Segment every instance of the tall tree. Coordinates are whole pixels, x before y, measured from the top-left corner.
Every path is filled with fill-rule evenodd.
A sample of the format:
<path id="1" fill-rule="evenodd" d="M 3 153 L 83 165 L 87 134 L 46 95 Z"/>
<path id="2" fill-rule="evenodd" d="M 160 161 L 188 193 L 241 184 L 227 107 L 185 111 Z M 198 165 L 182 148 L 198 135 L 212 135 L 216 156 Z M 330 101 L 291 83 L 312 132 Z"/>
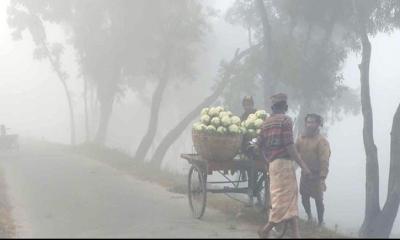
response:
<path id="1" fill-rule="evenodd" d="M 117 21 L 119 17 L 124 17 L 124 12 L 122 9 L 124 6 L 122 1 L 95 1 L 87 0 L 85 1 L 70 1 L 69 13 L 60 16 L 53 16 L 61 23 L 67 24 L 73 32 L 71 36 L 71 42 L 78 53 L 78 57 L 82 74 L 86 80 L 91 80 L 93 85 L 96 89 L 100 110 L 99 123 L 95 138 L 95 142 L 102 145 L 106 142 L 107 131 L 115 99 L 117 95 L 121 93 L 122 75 L 121 76 L 125 44 L 121 44 L 121 39 L 123 29 Z M 53 2 L 56 14 L 60 6 Z M 128 7 L 125 11 L 132 8 Z"/>
<path id="2" fill-rule="evenodd" d="M 69 37 L 68 41 L 77 51 L 77 59 L 82 78 L 89 82 L 88 86 L 95 86 L 100 109 L 99 123 L 95 139 L 97 143 L 102 144 L 106 141 L 107 130 L 115 98 L 122 94 L 123 87 L 125 79 L 133 73 L 145 72 L 144 63 L 148 60 L 142 57 L 153 53 L 155 39 L 150 34 L 157 26 L 153 20 L 156 16 L 150 14 L 158 2 L 139 0 L 135 1 L 123 0 L 110 1 L 106 0 L 68 0 L 64 1 L 48 0 L 27 1 L 23 0 L 14 0 L 38 16 L 42 21 L 54 23 L 63 28 Z"/>
<path id="3" fill-rule="evenodd" d="M 377 148 L 374 141 L 373 128 L 373 114 L 370 93 L 369 76 L 372 47 L 368 35 L 373 35 L 380 31 L 387 32 L 398 26 L 395 19 L 400 16 L 399 5 L 390 1 L 358 1 L 354 0 L 352 5 L 355 17 L 354 25 L 354 29 L 361 43 L 362 60 L 359 66 L 361 87 L 361 98 L 363 121 L 363 133 L 364 147 L 366 155 L 366 184 L 365 215 L 364 220 L 359 233 L 361 237 L 389 237 L 397 214 L 400 202 L 400 176 L 399 171 L 400 159 L 396 152 L 395 148 L 399 148 L 399 107 L 397 110 L 393 120 L 391 140 L 391 154 L 389 176 L 388 194 L 383 208 L 380 207 L 379 190 L 379 166 Z"/>
<path id="4" fill-rule="evenodd" d="M 75 137 L 75 125 L 72 98 L 67 84 L 68 74 L 62 70 L 61 57 L 63 50 L 62 45 L 58 43 L 52 44 L 48 43 L 46 29 L 43 22 L 38 13 L 34 2 L 28 1 L 12 0 L 8 8 L 8 23 L 10 27 L 14 29 L 12 34 L 15 40 L 19 40 L 22 39 L 22 32 L 27 29 L 31 35 L 36 46 L 34 53 L 34 57 L 37 59 L 48 59 L 52 68 L 55 72 L 63 87 L 66 97 L 69 109 L 70 123 L 70 142 L 73 146 L 76 140 Z"/>
<path id="5" fill-rule="evenodd" d="M 368 223 L 380 212 L 379 195 L 379 169 L 377 152 L 377 148 L 374 141 L 373 130 L 373 116 L 370 95 L 369 78 L 369 74 L 371 54 L 371 44 L 367 34 L 366 23 L 368 19 L 369 13 L 367 12 L 373 10 L 364 8 L 368 5 L 362 4 L 357 4 L 359 5 L 354 7 L 357 12 L 357 18 L 359 22 L 359 35 L 361 39 L 362 47 L 362 61 L 359 66 L 360 70 L 361 92 L 361 98 L 363 118 L 363 134 L 364 146 L 366 154 L 366 197 L 365 216 L 363 225 L 360 231 L 360 236 L 370 236 L 372 231 L 367 230 L 372 223 Z"/>
<path id="6" fill-rule="evenodd" d="M 158 17 L 155 16 L 158 26 L 156 33 L 161 33 L 157 47 L 157 51 L 151 61 L 150 72 L 154 75 L 157 82 L 157 87 L 153 94 L 150 112 L 150 118 L 146 133 L 142 139 L 136 151 L 134 159 L 144 161 L 156 134 L 158 125 L 159 115 L 163 94 L 167 86 L 174 80 L 190 79 L 193 72 L 193 64 L 198 48 L 198 44 L 201 42 L 204 31 L 206 29 L 205 16 L 202 5 L 197 1 L 193 0 L 189 1 L 170 0 L 159 3 L 160 11 Z"/>
<path id="7" fill-rule="evenodd" d="M 85 141 L 88 142 L 90 141 L 90 135 L 89 118 L 89 114 L 88 97 L 88 82 L 85 78 L 84 81 L 84 89 L 83 96 L 84 106 L 84 110 L 85 134 Z"/>
<path id="8" fill-rule="evenodd" d="M 255 52 L 242 67 L 241 71 L 237 74 L 235 80 L 225 92 L 225 101 L 231 109 L 240 104 L 240 97 L 244 93 L 255 95 L 259 102 L 267 103 L 272 92 L 285 91 L 290 95 L 290 105 L 293 110 L 299 109 L 299 115 L 296 122 L 296 130 L 302 123 L 303 115 L 307 112 L 317 112 L 324 116 L 333 115 L 332 119 L 339 117 L 342 112 L 357 112 L 358 107 L 356 94 L 353 90 L 343 85 L 341 73 L 342 64 L 347 55 L 348 44 L 340 41 L 332 37 L 337 19 L 341 17 L 340 13 L 341 9 L 336 6 L 334 2 L 306 0 L 300 2 L 287 0 L 279 1 L 263 1 L 255 0 L 253 11 L 256 21 L 253 27 L 256 40 L 265 43 L 270 42 L 270 47 L 261 52 Z M 238 10 L 233 11 L 237 18 L 241 19 Z M 264 107 L 269 111 L 269 106 Z M 269 66 L 265 63 L 269 60 Z M 316 10 L 312 11 L 313 6 Z"/>

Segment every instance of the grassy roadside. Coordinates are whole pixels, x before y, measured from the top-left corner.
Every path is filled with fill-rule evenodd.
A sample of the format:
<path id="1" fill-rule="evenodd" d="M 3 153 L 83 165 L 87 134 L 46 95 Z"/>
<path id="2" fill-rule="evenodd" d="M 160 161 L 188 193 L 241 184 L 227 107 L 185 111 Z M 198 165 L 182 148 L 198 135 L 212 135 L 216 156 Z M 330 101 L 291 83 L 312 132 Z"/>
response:
<path id="1" fill-rule="evenodd" d="M 84 144 L 69 149 L 72 153 L 81 155 L 95 159 L 123 172 L 134 176 L 139 179 L 149 181 L 160 185 L 172 192 L 186 194 L 187 190 L 186 176 L 168 173 L 169 172 L 161 171 L 159 168 L 143 162 L 135 162 L 131 157 L 126 154 L 114 149 L 103 148 L 92 144 Z M 229 216 L 234 217 L 245 223 L 259 226 L 265 223 L 265 217 L 254 209 L 244 207 L 242 203 L 228 199 L 222 194 L 208 194 L 207 206 L 221 211 Z M 302 237 L 307 238 L 346 238 L 346 236 L 326 228 L 318 229 L 315 225 L 311 225 L 300 219 L 300 226 Z"/>
<path id="2" fill-rule="evenodd" d="M 0 170 L 0 238 L 11 238 L 15 237 L 16 230 L 14 222 L 12 217 L 11 208 L 12 210 L 9 200 L 7 196 L 7 191 L 5 179 L 3 173 L 4 172 Z"/>

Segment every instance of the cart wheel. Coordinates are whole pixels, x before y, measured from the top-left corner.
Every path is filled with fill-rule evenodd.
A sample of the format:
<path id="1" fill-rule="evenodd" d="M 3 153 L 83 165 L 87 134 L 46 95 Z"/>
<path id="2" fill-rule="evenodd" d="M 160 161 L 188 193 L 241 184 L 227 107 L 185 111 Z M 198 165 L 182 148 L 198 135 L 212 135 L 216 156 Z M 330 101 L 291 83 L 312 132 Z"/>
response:
<path id="1" fill-rule="evenodd" d="M 188 195 L 189 203 L 192 213 L 195 218 L 200 219 L 203 215 L 205 211 L 207 197 L 206 184 L 206 175 L 202 172 L 198 166 L 192 165 L 189 171 L 188 184 Z"/>

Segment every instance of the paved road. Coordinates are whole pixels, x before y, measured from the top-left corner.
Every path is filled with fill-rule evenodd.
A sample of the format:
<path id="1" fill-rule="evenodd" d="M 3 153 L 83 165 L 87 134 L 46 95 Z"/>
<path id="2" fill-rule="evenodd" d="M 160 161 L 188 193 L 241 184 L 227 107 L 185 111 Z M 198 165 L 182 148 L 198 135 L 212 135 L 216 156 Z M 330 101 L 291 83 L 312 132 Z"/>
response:
<path id="1" fill-rule="evenodd" d="M 66 237 L 131 237 L 202 238 L 214 237 L 227 238 L 237 238 L 256 237 L 254 229 L 240 224 L 234 219 L 229 219 L 220 212 L 208 209 L 202 220 L 193 219 L 190 214 L 186 196 L 169 192 L 157 185 L 135 179 L 95 160 L 83 157 L 73 156 L 60 149 L 46 148 L 37 149 L 27 147 L 18 153 L 0 153 L 0 166 L 4 171 L 8 187 L 8 193 L 14 206 L 13 214 L 17 224 L 17 237 Z"/>

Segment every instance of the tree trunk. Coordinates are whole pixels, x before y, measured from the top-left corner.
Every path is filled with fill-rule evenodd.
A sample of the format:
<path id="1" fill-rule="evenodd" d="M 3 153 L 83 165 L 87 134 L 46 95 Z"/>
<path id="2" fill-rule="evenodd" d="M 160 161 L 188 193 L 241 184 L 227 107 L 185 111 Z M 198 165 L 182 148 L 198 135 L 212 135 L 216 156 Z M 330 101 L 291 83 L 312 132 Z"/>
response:
<path id="1" fill-rule="evenodd" d="M 304 119 L 305 119 L 307 113 L 310 113 L 309 104 L 307 100 L 305 99 L 300 106 L 299 112 L 296 119 L 295 120 L 294 124 L 294 128 L 293 132 L 295 137 L 299 136 L 304 131 L 305 123 Z"/>
<path id="2" fill-rule="evenodd" d="M 118 86 L 121 75 L 121 69 L 119 63 L 117 54 L 113 54 L 108 57 L 113 60 L 106 66 L 106 69 L 103 69 L 103 76 L 98 76 L 100 81 L 97 87 L 97 92 L 96 90 L 100 111 L 100 116 L 98 128 L 96 135 L 95 142 L 103 147 L 106 143 L 107 136 L 108 132 L 109 124 L 113 108 L 115 98 L 118 92 Z"/>
<path id="3" fill-rule="evenodd" d="M 109 122 L 111 115 L 113 106 L 114 98 L 113 96 L 109 96 L 107 97 L 102 97 L 99 99 L 100 105 L 100 115 L 99 124 L 95 140 L 97 144 L 102 145 L 104 145 L 106 140 L 107 133 Z"/>
<path id="4" fill-rule="evenodd" d="M 62 73 L 58 66 L 59 66 L 53 58 L 49 49 L 46 42 L 42 43 L 46 51 L 47 55 L 48 58 L 52 66 L 63 86 L 67 99 L 69 109 L 70 121 L 70 141 L 71 145 L 75 145 L 75 127 L 74 114 L 72 100 L 65 79 L 65 74 Z"/>
<path id="5" fill-rule="evenodd" d="M 294 125 L 294 133 L 296 137 L 304 131 L 304 119 L 307 113 L 314 111 L 312 106 L 310 104 L 312 94 L 308 88 L 304 89 L 302 94 L 303 99 L 300 108 L 299 112 Z M 328 23 L 328 26 L 317 50 L 319 54 L 317 54 L 318 60 L 316 61 L 317 63 L 314 67 L 314 72 L 317 73 L 321 71 L 321 67 L 324 62 L 323 59 L 324 54 L 323 53 L 331 39 L 334 28 L 337 15 L 335 9 L 332 14 Z M 305 54 L 307 54 L 307 50 L 309 45 L 310 36 L 312 32 L 313 27 L 309 24 L 305 45 L 304 43 Z M 304 74 L 304 77 L 307 78 L 306 74 Z M 304 62 L 304 70 L 306 67 Z"/>
<path id="6" fill-rule="evenodd" d="M 165 76 L 161 76 L 157 87 L 152 97 L 152 102 L 151 107 L 150 118 L 146 134 L 142 139 L 136 152 L 134 159 L 137 161 L 144 161 L 147 154 L 155 136 L 156 135 L 159 117 L 159 113 L 162 100 L 162 97 L 168 81 L 168 76 L 163 75 Z"/>
<path id="7" fill-rule="evenodd" d="M 85 122 L 86 138 L 85 138 L 88 143 L 90 139 L 89 122 L 88 103 L 88 84 L 87 79 L 84 79 L 84 92 L 83 96 L 84 102 L 84 106 Z"/>
<path id="8" fill-rule="evenodd" d="M 271 62 L 272 56 L 272 48 L 271 27 L 269 21 L 267 12 L 263 0 L 255 0 L 255 5 L 262 22 L 263 30 L 263 43 L 264 61 L 265 67 L 261 70 L 263 79 L 264 103 L 264 108 L 268 111 L 271 106 L 270 98 L 273 93 L 271 89 L 273 83 L 272 81 L 272 77 L 270 73 Z"/>
<path id="9" fill-rule="evenodd" d="M 296 119 L 295 119 L 293 132 L 295 137 L 296 137 L 301 133 L 302 133 L 304 129 L 303 120 L 306 114 L 310 111 L 309 106 L 307 103 L 312 96 L 308 93 L 308 87 L 304 88 L 306 89 L 302 89 L 302 97 L 299 112 Z M 313 26 L 312 24 L 308 24 L 307 32 L 305 37 L 304 40 L 303 48 L 304 56 L 303 61 L 301 63 L 303 71 L 302 73 L 303 77 L 303 78 L 307 78 L 307 74 L 305 73 L 305 69 L 307 69 L 307 62 L 306 62 L 309 44 L 313 30 Z M 322 48 L 319 48 L 319 51 L 322 51 Z M 317 71 L 319 70 L 318 68 Z"/>
<path id="10" fill-rule="evenodd" d="M 389 178 L 387 198 L 384 206 L 382 210 L 380 209 L 379 194 L 379 168 L 377 150 L 373 136 L 373 114 L 371 105 L 369 81 L 369 69 L 371 54 L 371 44 L 368 38 L 366 27 L 366 17 L 362 6 L 357 6 L 355 1 L 353 1 L 353 6 L 357 14 L 357 18 L 359 26 L 359 34 L 362 45 L 362 61 L 359 66 L 361 75 L 361 97 L 362 111 L 364 122 L 363 134 L 364 146 L 366 154 L 366 194 L 365 215 L 363 223 L 359 231 L 360 237 L 369 238 L 389 238 L 395 218 L 397 214 L 400 202 L 400 104 L 398 107 L 394 116 L 393 120 L 391 136 L 391 153 Z"/>
<path id="11" fill-rule="evenodd" d="M 243 57 L 248 55 L 252 51 L 259 48 L 260 44 L 250 47 L 240 53 L 238 48 L 234 57 L 230 62 L 226 69 L 222 79 L 215 91 L 194 109 L 165 136 L 157 148 L 151 159 L 151 162 L 156 162 L 153 164 L 157 166 L 161 165 L 163 159 L 165 155 L 168 150 L 172 145 L 179 137 L 190 123 L 192 121 L 197 117 L 202 108 L 203 108 L 213 103 L 223 91 L 229 82 L 232 73 L 235 66 Z"/>
<path id="12" fill-rule="evenodd" d="M 47 58 L 48 58 L 53 69 L 56 73 L 63 86 L 67 99 L 69 109 L 70 121 L 70 141 L 71 145 L 75 145 L 75 127 L 74 114 L 72 101 L 65 79 L 66 81 L 66 74 L 64 74 L 61 70 L 59 66 L 60 66 L 53 57 L 50 50 L 49 51 L 48 45 L 46 40 L 42 40 L 40 43 L 44 49 L 46 53 Z M 34 14 L 30 13 L 33 18 L 39 22 L 41 22 L 40 18 Z"/>
<path id="13" fill-rule="evenodd" d="M 381 237 L 385 238 L 389 237 L 392 230 L 393 224 L 397 215 L 399 207 L 400 201 L 400 103 L 395 114 L 393 120 L 391 135 L 390 163 L 390 167 L 388 187 L 387 199 L 382 211 L 382 215 L 379 226 L 382 232 Z"/>
<path id="14" fill-rule="evenodd" d="M 70 120 L 70 133 L 71 145 L 75 145 L 76 141 L 75 132 L 75 125 L 73 107 L 72 100 L 66 84 L 65 80 L 62 80 L 62 82 L 67 98 L 69 108 Z"/>
<path id="15" fill-rule="evenodd" d="M 89 88 L 90 94 L 90 105 L 89 103 L 90 108 L 91 124 L 89 124 L 90 130 L 90 141 L 95 141 L 93 134 L 96 133 L 96 129 L 98 124 L 98 120 L 97 120 L 99 115 L 98 112 L 98 100 L 96 96 L 96 93 L 95 88 Z"/>
<path id="16" fill-rule="evenodd" d="M 395 114 L 393 120 L 391 135 L 391 143 L 390 166 L 389 179 L 388 190 L 386 202 L 382 210 L 371 218 L 368 222 L 369 225 L 365 227 L 360 231 L 360 235 L 364 237 L 377 238 L 389 238 L 391 233 L 394 222 L 398 212 L 400 201 L 400 105 L 399 105 Z"/>
<path id="17" fill-rule="evenodd" d="M 361 89 L 361 99 L 363 119 L 363 136 L 366 159 L 366 189 L 365 212 L 365 217 L 359 233 L 361 237 L 369 237 L 375 235 L 373 230 L 374 220 L 380 213 L 379 196 L 379 169 L 377 152 L 377 148 L 374 142 L 373 129 L 373 116 L 370 95 L 369 78 L 369 74 L 371 51 L 371 45 L 366 32 L 364 25 L 361 25 L 360 34 L 362 45 L 362 61 L 359 67 L 360 71 Z"/>

